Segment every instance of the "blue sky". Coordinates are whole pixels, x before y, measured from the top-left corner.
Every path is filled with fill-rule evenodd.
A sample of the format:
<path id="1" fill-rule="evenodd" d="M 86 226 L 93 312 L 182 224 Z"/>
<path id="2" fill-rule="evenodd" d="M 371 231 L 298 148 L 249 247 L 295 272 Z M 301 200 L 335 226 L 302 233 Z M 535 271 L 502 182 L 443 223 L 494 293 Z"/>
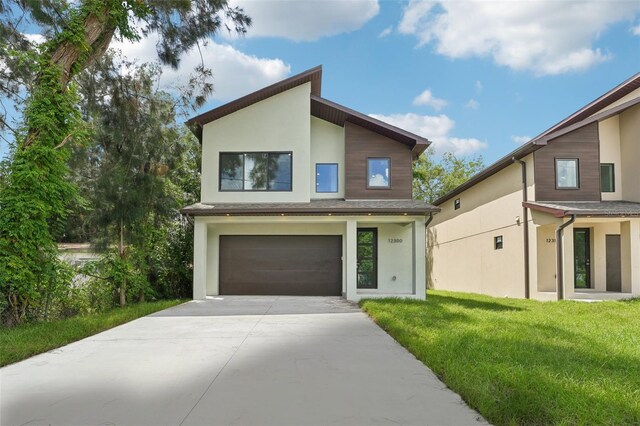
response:
<path id="1" fill-rule="evenodd" d="M 640 71 L 640 1 L 469 1 L 455 0 L 438 2 L 355 0 L 338 1 L 232 0 L 232 4 L 242 6 L 255 22 L 245 38 L 237 38 L 222 34 L 203 49 L 203 58 L 214 73 L 216 92 L 213 98 L 200 112 L 217 106 L 264 86 L 317 65 L 323 65 L 323 97 L 428 137 L 439 152 L 452 151 L 460 155 L 482 154 L 487 164 L 494 161 L 634 74 Z M 129 57 L 144 61 L 154 59 L 154 42 L 153 38 L 134 45 L 115 43 Z M 200 55 L 194 51 L 185 57 L 180 71 L 167 70 L 163 80 L 168 85 L 184 79 L 192 67 L 200 61 Z"/>

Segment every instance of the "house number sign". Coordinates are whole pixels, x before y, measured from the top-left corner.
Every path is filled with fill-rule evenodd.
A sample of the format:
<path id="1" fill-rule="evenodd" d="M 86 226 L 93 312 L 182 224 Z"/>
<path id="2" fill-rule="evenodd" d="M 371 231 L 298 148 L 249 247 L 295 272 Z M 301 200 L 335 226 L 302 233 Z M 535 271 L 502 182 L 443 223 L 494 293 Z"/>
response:
<path id="1" fill-rule="evenodd" d="M 389 237 L 388 242 L 393 244 L 396 243 L 402 243 L 403 241 L 403 239 L 399 238 L 390 238 Z"/>

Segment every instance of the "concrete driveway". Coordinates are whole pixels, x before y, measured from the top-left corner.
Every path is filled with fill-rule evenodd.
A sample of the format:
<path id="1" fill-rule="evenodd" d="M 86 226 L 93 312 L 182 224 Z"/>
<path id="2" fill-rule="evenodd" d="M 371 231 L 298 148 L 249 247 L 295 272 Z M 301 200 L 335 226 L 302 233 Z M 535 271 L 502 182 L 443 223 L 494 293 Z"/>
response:
<path id="1" fill-rule="evenodd" d="M 362 425 L 460 425 L 485 423 L 480 416 L 463 403 L 459 396 L 449 390 L 425 367 L 376 325 L 354 305 L 340 298 L 322 297 L 228 297 L 194 301 L 137 320 L 64 347 L 0 369 L 0 425 Z"/>

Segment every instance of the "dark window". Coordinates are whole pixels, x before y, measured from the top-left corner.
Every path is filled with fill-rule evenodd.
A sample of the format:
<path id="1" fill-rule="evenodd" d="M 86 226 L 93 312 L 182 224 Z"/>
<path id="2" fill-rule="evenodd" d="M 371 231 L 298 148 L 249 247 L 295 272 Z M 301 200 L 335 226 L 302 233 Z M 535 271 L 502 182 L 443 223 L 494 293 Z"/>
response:
<path id="1" fill-rule="evenodd" d="M 333 163 L 331 164 L 316 164 L 316 192 L 321 193 L 333 193 L 338 192 L 338 164 Z"/>
<path id="2" fill-rule="evenodd" d="M 458 198 L 454 200 L 454 209 L 456 210 L 460 208 L 461 204 L 460 198 Z"/>
<path id="3" fill-rule="evenodd" d="M 579 166 L 578 159 L 556 159 L 556 189 L 579 189 Z"/>
<path id="4" fill-rule="evenodd" d="M 268 152 L 258 152 L 256 153 L 220 153 L 220 167 L 219 174 L 221 191 L 292 191 L 292 153 Z"/>
<path id="5" fill-rule="evenodd" d="M 503 247 L 503 236 L 497 236 L 495 237 L 494 238 L 494 247 L 496 250 L 504 248 Z"/>
<path id="6" fill-rule="evenodd" d="M 357 231 L 357 288 L 362 289 L 377 289 L 377 229 L 373 228 L 359 228 Z"/>
<path id="7" fill-rule="evenodd" d="M 367 165 L 367 188 L 390 188 L 391 184 L 390 175 L 390 158 L 368 158 Z"/>
<path id="8" fill-rule="evenodd" d="M 615 192 L 614 164 L 610 163 L 604 163 L 600 165 L 601 176 L 600 174 L 601 188 L 601 192 Z"/>

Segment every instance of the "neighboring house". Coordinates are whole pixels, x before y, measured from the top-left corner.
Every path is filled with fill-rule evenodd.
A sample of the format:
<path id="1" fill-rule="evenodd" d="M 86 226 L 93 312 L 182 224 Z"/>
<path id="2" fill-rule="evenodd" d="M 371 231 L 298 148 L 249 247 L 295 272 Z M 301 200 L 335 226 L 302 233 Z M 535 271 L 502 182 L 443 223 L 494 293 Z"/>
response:
<path id="1" fill-rule="evenodd" d="M 350 300 L 380 296 L 425 297 L 425 222 L 438 208 L 412 199 L 412 164 L 429 144 L 428 140 L 322 98 L 320 93 L 322 68 L 316 67 L 193 118 L 187 121 L 202 143 L 201 202 L 185 208 L 181 212 L 195 218 L 193 299 L 201 299 L 211 295 L 341 295 Z"/>
<path id="2" fill-rule="evenodd" d="M 95 262 L 100 259 L 100 254 L 94 250 L 90 243 L 58 243 L 57 245 L 59 254 L 59 258 L 67 262 L 76 270 L 76 274 L 74 278 L 74 283 L 77 285 L 83 284 L 90 278 L 85 275 L 78 273 L 78 269 L 88 263 Z"/>
<path id="3" fill-rule="evenodd" d="M 637 74 L 492 165 L 434 203 L 442 209 L 428 229 L 429 284 L 434 288 L 520 298 L 529 297 L 541 300 L 572 299 L 612 299 L 640 296 L 640 74 Z"/>

